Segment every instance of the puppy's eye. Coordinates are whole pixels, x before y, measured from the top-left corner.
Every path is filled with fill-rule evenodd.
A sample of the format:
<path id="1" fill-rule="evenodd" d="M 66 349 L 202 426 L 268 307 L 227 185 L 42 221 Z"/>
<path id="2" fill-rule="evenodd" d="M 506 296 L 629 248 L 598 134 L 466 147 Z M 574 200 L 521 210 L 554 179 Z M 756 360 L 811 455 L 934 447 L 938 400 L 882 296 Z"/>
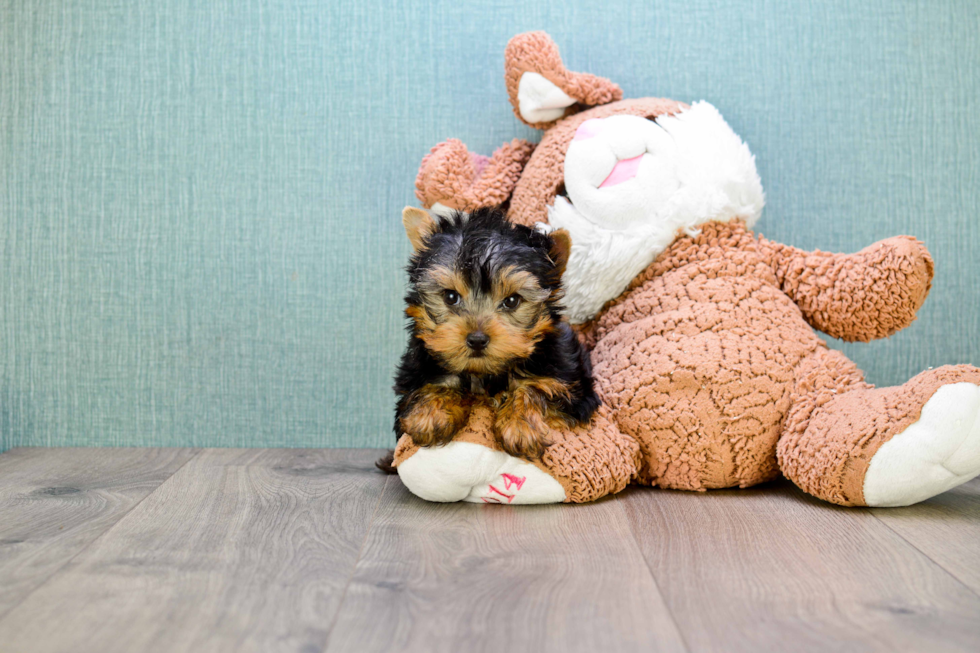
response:
<path id="1" fill-rule="evenodd" d="M 447 305 L 452 306 L 458 305 L 460 302 L 460 295 L 456 291 L 450 290 L 445 290 L 444 293 L 444 300 Z"/>
<path id="2" fill-rule="evenodd" d="M 522 297 L 517 294 L 509 296 L 503 300 L 502 305 L 505 309 L 510 310 L 514 310 L 520 305 L 522 301 Z"/>

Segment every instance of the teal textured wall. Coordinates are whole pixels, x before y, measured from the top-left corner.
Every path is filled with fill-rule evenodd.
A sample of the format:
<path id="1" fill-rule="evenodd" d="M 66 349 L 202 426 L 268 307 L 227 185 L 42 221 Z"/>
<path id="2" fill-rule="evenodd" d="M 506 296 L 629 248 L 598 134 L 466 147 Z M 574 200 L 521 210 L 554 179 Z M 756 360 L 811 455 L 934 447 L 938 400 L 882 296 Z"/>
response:
<path id="1" fill-rule="evenodd" d="M 929 365 L 980 361 L 980 229 L 980 4 L 975 2 L 678 0 L 673 2 L 353 1 L 158 0 L 150 2 L 0 0 L 0 449 L 21 445 L 383 446 L 392 442 L 390 375 L 403 343 L 400 303 L 407 246 L 399 222 L 399 209 L 411 201 L 416 164 L 432 144 L 454 135 L 484 154 L 512 136 L 532 136 L 511 114 L 502 79 L 502 50 L 511 34 L 545 28 L 556 38 L 570 67 L 611 77 L 631 96 L 656 95 L 713 102 L 755 151 L 769 203 L 758 230 L 773 238 L 802 247 L 849 252 L 890 234 L 911 233 L 926 241 L 938 262 L 933 292 L 913 327 L 884 342 L 843 346 L 877 384 L 897 383 Z"/>

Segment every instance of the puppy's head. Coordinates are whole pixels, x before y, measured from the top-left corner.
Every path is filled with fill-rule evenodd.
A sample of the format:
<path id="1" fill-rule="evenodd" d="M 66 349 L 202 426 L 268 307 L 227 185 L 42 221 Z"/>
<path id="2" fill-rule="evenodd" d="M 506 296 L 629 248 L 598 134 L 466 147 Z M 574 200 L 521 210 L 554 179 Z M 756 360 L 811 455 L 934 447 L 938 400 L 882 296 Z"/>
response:
<path id="1" fill-rule="evenodd" d="M 497 209 L 480 209 L 468 215 L 457 213 L 436 219 L 425 211 L 409 207 L 403 211 L 403 224 L 415 250 L 408 268 L 410 288 L 406 313 L 413 321 L 413 330 L 445 368 L 453 373 L 496 374 L 505 371 L 516 361 L 527 358 L 560 318 L 561 277 L 568 259 L 571 243 L 568 233 L 562 230 L 546 234 L 507 221 L 503 212 Z"/>

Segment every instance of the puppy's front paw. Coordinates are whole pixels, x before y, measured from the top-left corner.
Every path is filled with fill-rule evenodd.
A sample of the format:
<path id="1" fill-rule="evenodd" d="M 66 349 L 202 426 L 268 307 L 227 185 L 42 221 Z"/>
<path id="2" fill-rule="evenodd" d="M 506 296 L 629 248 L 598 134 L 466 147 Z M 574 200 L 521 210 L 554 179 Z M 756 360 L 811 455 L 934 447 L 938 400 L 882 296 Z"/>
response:
<path id="1" fill-rule="evenodd" d="M 543 455 L 546 448 L 550 443 L 545 434 L 548 432 L 548 426 L 541 411 L 532 403 L 516 397 L 511 397 L 499 407 L 494 424 L 495 434 L 504 451 L 513 456 L 538 460 Z"/>
<path id="2" fill-rule="evenodd" d="M 418 395 L 414 397 L 407 412 L 400 420 L 400 425 L 403 432 L 408 434 L 418 446 L 429 446 L 447 444 L 466 422 L 469 414 L 469 407 L 460 393 L 449 388 L 434 386 L 427 386 L 418 391 Z"/>

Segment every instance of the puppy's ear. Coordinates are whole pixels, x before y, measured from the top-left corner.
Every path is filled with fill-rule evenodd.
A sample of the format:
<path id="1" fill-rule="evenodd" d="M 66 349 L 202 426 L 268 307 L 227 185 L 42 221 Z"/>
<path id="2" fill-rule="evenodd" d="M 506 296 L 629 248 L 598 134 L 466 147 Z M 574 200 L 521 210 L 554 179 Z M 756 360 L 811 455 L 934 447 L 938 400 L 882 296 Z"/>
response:
<path id="1" fill-rule="evenodd" d="M 402 215 L 402 221 L 408 237 L 415 251 L 417 252 L 424 248 L 425 239 L 437 230 L 438 224 L 427 211 L 413 207 L 404 207 Z"/>
<path id="2" fill-rule="evenodd" d="M 570 255 L 571 245 L 572 244 L 570 235 L 568 231 L 564 229 L 558 229 L 548 234 L 551 240 L 551 246 L 549 250 L 549 256 L 555 264 L 558 274 L 563 275 Z"/>

